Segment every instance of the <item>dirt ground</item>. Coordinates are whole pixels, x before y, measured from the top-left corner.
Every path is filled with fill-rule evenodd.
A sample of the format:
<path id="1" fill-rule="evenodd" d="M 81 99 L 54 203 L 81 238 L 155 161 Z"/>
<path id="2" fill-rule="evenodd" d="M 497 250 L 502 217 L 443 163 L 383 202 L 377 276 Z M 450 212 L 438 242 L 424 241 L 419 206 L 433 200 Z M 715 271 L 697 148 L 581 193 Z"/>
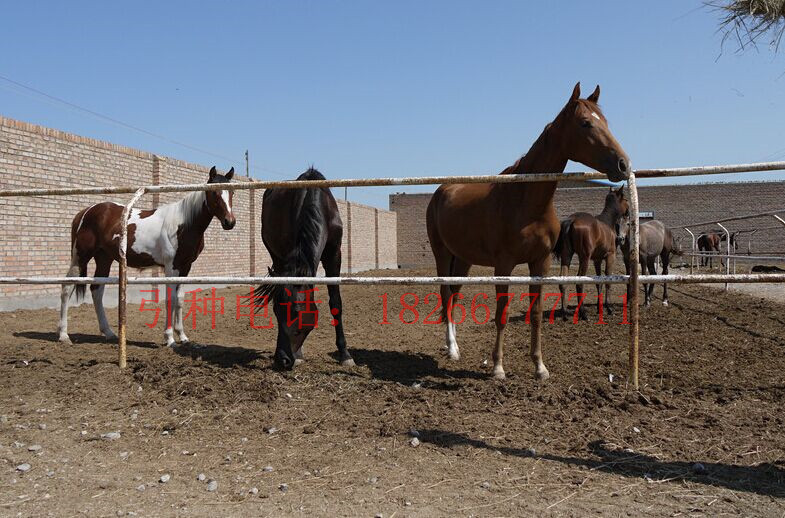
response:
<path id="1" fill-rule="evenodd" d="M 211 330 L 208 317 L 200 317 L 189 335 L 193 343 L 172 350 L 161 346 L 162 330 L 145 327 L 151 315 L 130 306 L 129 368 L 121 372 L 116 365 L 117 347 L 101 340 L 90 304 L 71 310 L 72 347 L 56 343 L 57 313 L 51 309 L 0 314 L 0 515 L 179 516 L 512 516 L 537 515 L 580 516 L 782 516 L 785 512 L 785 306 L 745 294 L 728 295 L 702 286 L 671 286 L 671 305 L 641 309 L 641 391 L 626 390 L 627 329 L 619 312 L 596 325 L 596 308 L 589 308 L 589 322 L 545 324 L 543 353 L 552 378 L 543 384 L 533 379 L 524 302 L 515 302 L 507 330 L 506 381 L 489 380 L 494 324 L 468 321 L 457 327 L 462 358 L 454 363 L 445 358 L 443 326 L 400 323 L 400 296 L 409 290 L 424 298 L 428 288 L 346 286 L 343 290 L 346 334 L 357 368 L 340 367 L 334 359 L 334 335 L 323 303 L 321 325 L 306 341 L 306 362 L 287 374 L 270 369 L 276 331 L 250 329 L 247 319 L 235 320 L 235 297 L 243 288 L 220 290 L 226 310 Z M 388 292 L 389 325 L 380 325 L 384 291 Z M 489 288 L 465 288 L 467 307 L 474 295 Z"/>

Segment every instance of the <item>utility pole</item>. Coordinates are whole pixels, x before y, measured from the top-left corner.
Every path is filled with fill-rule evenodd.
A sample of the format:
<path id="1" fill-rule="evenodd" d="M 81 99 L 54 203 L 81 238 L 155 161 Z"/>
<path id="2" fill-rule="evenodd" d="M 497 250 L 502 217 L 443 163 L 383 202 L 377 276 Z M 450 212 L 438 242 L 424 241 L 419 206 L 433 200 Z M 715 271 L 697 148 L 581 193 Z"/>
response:
<path id="1" fill-rule="evenodd" d="M 344 190 L 344 198 L 346 202 L 348 199 L 348 187 L 345 187 Z"/>
<path id="2" fill-rule="evenodd" d="M 250 189 L 249 192 L 249 276 L 255 276 L 256 272 L 256 256 L 255 252 L 256 246 L 256 207 L 255 209 L 256 196 L 255 189 Z M 249 172 L 249 153 L 247 149 L 245 152 L 246 172 L 246 177 L 252 182 Z"/>

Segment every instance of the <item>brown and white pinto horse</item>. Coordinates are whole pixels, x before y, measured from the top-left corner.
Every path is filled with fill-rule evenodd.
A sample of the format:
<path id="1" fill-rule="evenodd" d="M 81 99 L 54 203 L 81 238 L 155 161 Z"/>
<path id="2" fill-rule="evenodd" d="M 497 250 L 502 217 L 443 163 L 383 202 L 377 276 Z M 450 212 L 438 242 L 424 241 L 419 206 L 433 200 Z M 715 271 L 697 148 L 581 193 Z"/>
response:
<path id="1" fill-rule="evenodd" d="M 204 234 L 213 218 L 217 218 L 225 230 L 233 229 L 236 221 L 232 211 L 233 191 L 193 191 L 178 201 L 150 210 L 132 209 L 128 222 L 127 263 L 129 267 L 142 269 L 162 265 L 166 276 L 187 276 L 193 263 L 204 248 Z M 112 263 L 119 260 L 120 229 L 123 206 L 112 202 L 103 202 L 91 206 L 79 212 L 73 219 L 71 233 L 71 265 L 66 276 L 86 276 L 89 260 L 96 259 L 95 277 L 109 276 Z M 179 285 L 167 285 L 167 313 L 165 339 L 168 346 L 175 345 L 172 328 L 172 316 L 174 316 L 174 328 L 181 343 L 189 341 L 183 330 L 181 304 L 179 300 Z M 61 291 L 61 307 L 58 333 L 60 342 L 71 343 L 67 329 L 68 301 L 76 288 L 78 301 L 84 296 L 85 286 L 63 285 Z M 100 330 L 107 339 L 114 340 L 116 336 L 107 320 L 103 304 L 104 285 L 91 285 L 91 292 Z M 221 176 L 214 166 L 209 173 L 208 183 L 228 183 L 233 177 L 234 169 Z"/>
<path id="2" fill-rule="evenodd" d="M 560 258 L 560 275 L 567 276 L 573 255 L 577 252 L 579 259 L 578 276 L 586 275 L 590 259 L 594 263 L 596 276 L 601 274 L 603 260 L 605 264 L 604 275 L 611 275 L 615 259 L 617 246 L 623 241 L 625 235 L 621 230 L 621 221 L 628 216 L 629 206 L 621 187 L 614 191 L 612 186 L 607 194 L 602 212 L 596 217 L 584 212 L 574 213 L 561 223 L 561 230 L 553 254 Z M 604 306 L 609 314 L 613 314 L 610 299 L 610 284 L 606 284 Z M 564 284 L 560 284 L 562 317 L 567 320 Z M 583 320 L 587 319 L 585 304 L 579 303 L 579 317 Z M 603 305 L 600 299 L 602 292 L 601 285 L 597 283 L 598 303 L 598 312 Z M 582 284 L 577 284 L 576 289 L 579 297 L 585 296 Z"/>
<path id="3" fill-rule="evenodd" d="M 517 264 L 528 263 L 531 276 L 541 276 L 548 271 L 551 252 L 559 233 L 559 223 L 553 203 L 557 182 L 501 184 L 456 184 L 440 186 L 434 194 L 427 209 L 427 229 L 439 276 L 466 276 L 472 265 L 492 266 L 496 276 L 508 276 Z M 525 156 L 500 174 L 563 173 L 568 160 L 574 160 L 604 173 L 614 182 L 628 178 L 630 168 L 629 158 L 612 134 L 597 103 L 600 95 L 599 85 L 587 99 L 580 99 L 580 86 L 578 82 L 564 108 L 544 130 Z M 541 327 L 542 315 L 541 286 L 530 286 L 530 292 L 537 294 L 532 312 L 530 355 L 535 367 L 535 376 L 544 381 L 549 375 L 541 356 Z M 507 302 L 507 285 L 496 285 L 497 305 L 495 318 L 497 333 L 493 357 L 493 376 L 500 379 L 505 377 L 503 362 L 504 309 Z M 450 296 L 460 291 L 460 286 L 442 285 L 441 289 L 443 317 L 447 325 L 446 336 L 449 358 L 459 359 L 459 351 L 455 336 L 455 325 L 447 313 Z"/>

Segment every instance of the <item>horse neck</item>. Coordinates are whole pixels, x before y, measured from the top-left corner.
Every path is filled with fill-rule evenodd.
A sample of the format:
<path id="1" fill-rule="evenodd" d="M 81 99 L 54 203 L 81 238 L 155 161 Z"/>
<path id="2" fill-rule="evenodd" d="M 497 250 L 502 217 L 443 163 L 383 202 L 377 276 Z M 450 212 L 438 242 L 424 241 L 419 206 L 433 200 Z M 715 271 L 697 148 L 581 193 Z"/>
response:
<path id="1" fill-rule="evenodd" d="M 189 194 L 183 199 L 176 203 L 177 208 L 176 212 L 178 220 L 178 227 L 182 226 L 185 232 L 200 237 L 205 233 L 212 219 L 212 216 L 207 208 L 206 195 L 204 191 L 196 191 Z"/>
<path id="2" fill-rule="evenodd" d="M 622 215 L 618 208 L 613 203 L 608 203 L 600 214 L 596 218 L 606 224 L 610 227 L 615 231 L 616 225 L 619 221 L 621 219 Z"/>
<path id="3" fill-rule="evenodd" d="M 541 134 L 531 147 L 528 152 L 513 165 L 505 170 L 500 174 L 563 173 L 566 167 L 567 159 L 556 145 L 559 141 L 558 137 L 552 134 L 555 130 L 551 123 Z M 557 182 L 535 182 L 533 183 L 515 183 L 504 186 L 505 192 L 509 192 L 517 197 L 526 196 L 529 202 L 533 202 L 545 204 L 551 203 L 557 186 Z"/>

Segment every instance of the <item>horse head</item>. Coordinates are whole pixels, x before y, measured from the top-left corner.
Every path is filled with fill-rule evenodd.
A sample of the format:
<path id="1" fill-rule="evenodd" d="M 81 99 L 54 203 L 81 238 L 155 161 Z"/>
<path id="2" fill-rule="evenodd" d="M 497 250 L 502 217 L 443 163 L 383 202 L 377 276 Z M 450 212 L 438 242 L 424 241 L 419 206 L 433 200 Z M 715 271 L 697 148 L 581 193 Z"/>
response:
<path id="1" fill-rule="evenodd" d="M 624 195 L 624 188 L 622 186 L 615 190 L 612 186 L 606 196 L 604 212 L 607 211 L 612 215 L 613 227 L 616 234 L 616 246 L 621 246 L 625 243 L 627 232 L 622 230 L 627 225 L 629 216 L 629 204 Z"/>
<path id="2" fill-rule="evenodd" d="M 563 152 L 568 159 L 582 163 L 589 167 L 606 174 L 611 181 L 616 182 L 626 180 L 631 170 L 630 159 L 610 130 L 607 121 L 598 104 L 600 93 L 599 85 L 587 99 L 580 99 L 580 83 L 577 83 L 568 102 L 552 124 L 552 130 L 559 132 L 558 137 L 564 147 Z"/>
<path id="3" fill-rule="evenodd" d="M 205 191 L 207 206 L 211 215 L 220 221 L 224 230 L 230 230 L 236 225 L 236 220 L 232 209 L 233 191 L 229 190 L 219 190 L 215 191 Z M 214 165 L 209 172 L 208 184 L 223 183 L 229 183 L 233 177 L 234 171 L 233 167 L 224 175 L 218 173 Z"/>

